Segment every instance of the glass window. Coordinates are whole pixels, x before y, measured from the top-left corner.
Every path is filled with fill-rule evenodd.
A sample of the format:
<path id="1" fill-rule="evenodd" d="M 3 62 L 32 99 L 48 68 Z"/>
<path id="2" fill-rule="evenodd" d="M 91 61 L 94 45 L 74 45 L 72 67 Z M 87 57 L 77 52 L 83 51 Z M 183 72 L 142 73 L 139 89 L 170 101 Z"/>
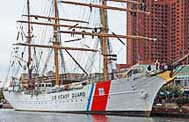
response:
<path id="1" fill-rule="evenodd" d="M 187 82 L 189 81 L 185 80 L 184 81 L 184 86 L 187 86 L 188 83 Z"/>
<path id="2" fill-rule="evenodd" d="M 180 86 L 181 85 L 181 81 L 179 80 L 175 80 L 175 84 L 176 86 Z"/>

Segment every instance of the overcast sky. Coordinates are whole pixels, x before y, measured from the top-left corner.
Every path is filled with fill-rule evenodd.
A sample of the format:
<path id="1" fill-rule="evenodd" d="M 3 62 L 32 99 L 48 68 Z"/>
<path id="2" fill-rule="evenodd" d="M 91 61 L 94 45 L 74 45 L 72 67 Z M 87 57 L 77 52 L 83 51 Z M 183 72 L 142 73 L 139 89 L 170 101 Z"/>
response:
<path id="1" fill-rule="evenodd" d="M 22 5 L 23 5 L 24 0 L 3 0 L 5 1 L 1 1 L 0 8 L 0 80 L 5 80 L 5 78 L 7 71 L 10 59 L 10 55 L 12 46 L 12 42 L 13 44 L 16 38 L 17 33 L 16 28 L 16 21 L 20 16 L 23 9 Z"/>
<path id="2" fill-rule="evenodd" d="M 17 26 L 16 21 L 20 18 L 23 13 L 22 12 L 24 7 L 23 7 L 26 2 L 26 0 L 4 0 L 0 5 L 0 80 L 4 81 L 5 80 L 8 69 L 10 59 L 10 55 L 12 50 L 12 44 L 15 43 L 16 38 L 17 34 Z M 110 27 L 113 29 L 117 29 L 118 31 L 120 27 L 118 27 L 114 22 L 114 27 Z M 116 16 L 120 16 L 120 15 L 116 13 L 116 14 L 112 15 L 116 17 L 113 18 L 117 18 Z M 120 23 L 117 23 L 122 25 L 124 24 L 126 24 L 122 22 L 124 21 L 120 21 Z"/>

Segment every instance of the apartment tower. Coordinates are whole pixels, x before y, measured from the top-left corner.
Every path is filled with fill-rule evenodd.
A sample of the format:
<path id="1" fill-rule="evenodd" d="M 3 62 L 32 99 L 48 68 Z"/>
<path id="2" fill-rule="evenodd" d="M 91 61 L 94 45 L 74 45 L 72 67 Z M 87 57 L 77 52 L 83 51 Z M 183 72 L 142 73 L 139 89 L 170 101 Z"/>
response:
<path id="1" fill-rule="evenodd" d="M 144 10 L 151 12 L 149 16 L 143 14 L 135 13 L 128 13 L 127 20 L 127 35 L 137 35 L 149 37 L 158 39 L 156 41 L 140 40 L 127 39 L 127 64 L 132 65 L 138 63 L 143 63 L 147 64 L 149 63 L 153 63 L 157 60 L 163 63 L 169 63 L 173 62 L 177 60 L 184 55 L 189 52 L 189 0 L 135 0 L 141 2 L 141 1 L 145 3 L 142 5 L 136 5 L 128 4 L 128 8 L 136 9 L 136 8 Z"/>

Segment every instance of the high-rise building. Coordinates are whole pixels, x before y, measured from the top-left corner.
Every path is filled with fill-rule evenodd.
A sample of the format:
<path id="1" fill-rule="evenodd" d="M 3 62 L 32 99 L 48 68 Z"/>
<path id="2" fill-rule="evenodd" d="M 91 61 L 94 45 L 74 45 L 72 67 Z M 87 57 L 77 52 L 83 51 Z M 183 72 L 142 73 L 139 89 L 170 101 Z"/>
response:
<path id="1" fill-rule="evenodd" d="M 157 60 L 163 63 L 170 63 L 177 60 L 182 56 L 189 52 L 189 0 L 134 0 L 137 1 L 144 2 L 145 6 L 139 6 L 131 4 L 128 4 L 128 8 L 136 9 L 137 8 L 143 9 L 152 13 L 148 16 L 140 13 L 128 13 L 127 20 L 127 35 L 138 35 L 147 37 L 156 38 L 158 41 L 139 40 L 135 40 L 131 39 L 127 40 L 127 63 L 132 65 L 138 63 L 153 63 Z"/>

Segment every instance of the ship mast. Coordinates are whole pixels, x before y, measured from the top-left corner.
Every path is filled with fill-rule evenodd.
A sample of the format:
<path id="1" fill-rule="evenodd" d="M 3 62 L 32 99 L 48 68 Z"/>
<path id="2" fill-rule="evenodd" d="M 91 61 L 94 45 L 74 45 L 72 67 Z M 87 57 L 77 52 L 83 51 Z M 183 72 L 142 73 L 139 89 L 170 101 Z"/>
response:
<path id="1" fill-rule="evenodd" d="M 53 47 L 54 45 L 55 47 L 60 45 L 60 42 L 58 40 L 58 35 L 57 30 L 58 32 L 58 25 L 57 27 L 58 23 L 58 14 L 57 16 L 58 12 L 57 8 L 58 10 L 57 5 L 57 0 L 54 0 L 53 5 L 54 3 L 54 19 L 55 17 L 54 22 L 54 39 L 55 39 L 53 43 Z M 58 48 L 54 48 L 54 56 L 55 66 L 56 80 L 55 85 L 58 86 L 60 85 L 59 78 L 59 64 L 58 53 L 59 55 L 58 50 L 59 52 Z"/>
<path id="2" fill-rule="evenodd" d="M 134 10 L 132 9 L 122 8 L 111 6 L 107 6 L 107 1 L 120 2 L 124 2 L 126 3 L 130 1 L 126 0 L 118 0 L 120 1 L 112 0 L 101 0 L 102 5 L 98 5 L 90 3 L 91 4 L 78 2 L 68 1 L 64 0 L 60 1 L 62 3 L 76 5 L 84 6 L 92 8 L 94 7 L 96 8 L 100 8 L 101 23 L 101 27 L 98 29 L 101 29 L 101 33 L 93 32 L 92 33 L 83 31 L 82 32 L 72 31 L 61 31 L 60 32 L 59 27 L 76 28 L 81 28 L 87 30 L 95 29 L 93 28 L 78 26 L 78 24 L 72 25 L 63 25 L 59 24 L 60 17 L 59 19 L 58 14 L 57 0 L 53 0 L 54 12 L 54 17 L 47 17 L 34 15 L 30 15 L 30 12 L 28 8 L 28 15 L 25 15 L 28 17 L 28 21 L 17 21 L 23 23 L 28 23 L 28 34 L 30 38 L 28 38 L 28 42 L 29 44 L 24 46 L 29 46 L 30 54 L 30 59 L 28 59 L 28 66 L 31 62 L 31 44 L 30 28 L 30 24 L 44 25 L 53 26 L 54 28 L 54 40 L 53 45 L 51 48 L 54 48 L 54 56 L 56 71 L 56 81 L 55 85 L 60 85 L 59 76 L 59 61 L 58 56 L 59 54 L 60 42 L 58 39 L 58 34 L 61 33 L 65 33 L 69 34 L 70 32 L 71 34 L 86 35 L 97 36 L 101 38 L 101 44 L 103 59 L 104 69 L 103 67 L 104 79 L 105 81 L 109 79 L 108 76 L 108 59 L 110 55 L 108 54 L 107 43 L 107 38 L 117 38 L 144 39 L 152 41 L 154 41 L 157 39 L 140 36 L 128 35 L 117 35 L 114 33 L 110 34 L 108 33 L 107 20 L 107 9 L 120 11 L 131 12 L 142 13 L 140 14 L 150 15 L 150 12 L 148 12 L 141 10 L 136 9 Z M 44 19 L 52 19 L 54 20 L 54 24 L 48 23 L 35 22 L 31 22 L 30 17 L 36 17 Z M 140 5 L 140 3 L 138 2 L 132 2 L 130 3 Z M 76 20 L 65 20 L 68 21 L 78 21 Z M 37 45 L 32 45 L 35 47 L 36 46 L 41 47 Z M 67 49 L 67 47 L 65 47 L 61 49 Z M 49 48 L 48 46 L 43 47 L 45 48 Z M 82 23 L 83 23 L 83 21 L 79 21 Z M 80 50 L 82 49 L 78 49 L 76 50 Z"/>
<path id="3" fill-rule="evenodd" d="M 109 79 L 108 74 L 108 59 L 107 55 L 108 57 L 107 44 L 107 38 L 105 37 L 101 37 L 101 42 L 102 40 L 101 44 L 103 59 L 103 65 L 104 65 L 103 69 L 103 73 L 104 79 L 105 81 Z M 103 34 L 108 33 L 107 26 L 107 10 L 103 8 L 101 8 L 100 11 L 101 25 L 102 23 L 101 34 Z M 108 3 L 104 0 L 102 0 L 102 5 L 106 5 Z"/>
<path id="4" fill-rule="evenodd" d="M 147 12 L 139 10 L 135 10 L 124 8 L 115 7 L 111 6 L 107 6 L 107 2 L 108 0 L 102 0 L 100 1 L 102 2 L 101 5 L 94 4 L 90 3 L 91 4 L 86 3 L 76 2 L 63 0 L 59 2 L 61 2 L 61 3 L 77 5 L 84 6 L 92 8 L 92 7 L 99 8 L 100 8 L 100 12 L 101 24 L 102 28 L 101 26 L 101 31 L 100 35 L 104 35 L 108 34 L 107 19 L 107 9 L 123 11 L 131 12 L 135 12 L 142 13 L 148 15 L 151 13 L 149 12 Z M 111 56 L 108 54 L 107 43 L 107 36 L 100 36 L 101 38 L 101 46 L 103 58 L 103 66 L 104 64 L 103 71 L 103 76 L 105 81 L 109 79 L 108 74 L 108 56 Z M 121 2 L 128 3 L 136 4 L 140 5 L 142 3 L 136 2 L 131 2 L 127 0 L 117 0 L 119 1 L 113 0 L 109 0 L 109 1 L 117 2 Z M 70 32 L 63 31 L 59 31 L 62 33 L 68 33 Z M 88 33 L 88 35 L 96 35 L 93 33 Z M 73 32 L 73 33 L 82 34 L 82 33 L 77 32 Z M 115 37 L 117 36 L 113 34 Z M 127 35 L 126 38 L 128 37 Z M 86 34 L 85 32 L 84 34 Z"/>
<path id="5" fill-rule="evenodd" d="M 28 60 L 27 64 L 28 68 L 28 78 L 30 83 L 31 81 L 31 72 L 32 74 L 31 70 L 31 66 L 30 68 L 32 58 L 31 60 L 31 47 L 28 47 Z M 30 21 L 31 23 L 31 19 L 28 15 L 28 35 L 27 40 L 28 44 L 31 44 L 32 40 L 31 33 L 31 25 Z M 27 0 L 27 12 L 29 16 L 30 14 L 30 0 Z"/>

